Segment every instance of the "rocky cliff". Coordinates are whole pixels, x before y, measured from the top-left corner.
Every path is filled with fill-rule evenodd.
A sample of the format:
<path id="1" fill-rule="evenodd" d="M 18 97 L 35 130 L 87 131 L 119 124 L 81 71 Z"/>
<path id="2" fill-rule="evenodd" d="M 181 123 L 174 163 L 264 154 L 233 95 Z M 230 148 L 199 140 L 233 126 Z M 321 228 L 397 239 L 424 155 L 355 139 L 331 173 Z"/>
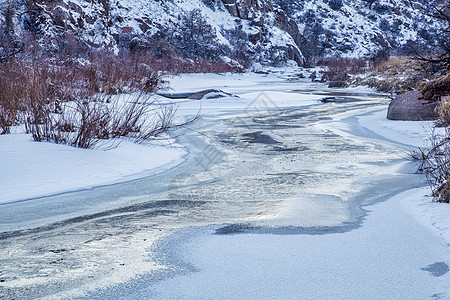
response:
<path id="1" fill-rule="evenodd" d="M 312 0 L 298 1 L 276 0 L 28 0 L 19 1 L 0 0 L 0 28 L 3 34 L 0 40 L 0 53 L 5 53 L 22 45 L 35 45 L 35 41 L 49 52 L 74 52 L 89 48 L 105 47 L 116 52 L 137 49 L 148 49 L 159 55 L 176 52 L 190 58 L 233 59 L 248 63 L 255 62 L 278 64 L 291 60 L 300 65 L 304 64 L 306 59 L 319 56 L 366 56 L 383 50 L 396 51 L 409 44 L 424 41 L 429 28 L 434 28 L 438 25 L 423 15 L 427 0 L 382 0 L 378 1 L 358 0 Z"/>

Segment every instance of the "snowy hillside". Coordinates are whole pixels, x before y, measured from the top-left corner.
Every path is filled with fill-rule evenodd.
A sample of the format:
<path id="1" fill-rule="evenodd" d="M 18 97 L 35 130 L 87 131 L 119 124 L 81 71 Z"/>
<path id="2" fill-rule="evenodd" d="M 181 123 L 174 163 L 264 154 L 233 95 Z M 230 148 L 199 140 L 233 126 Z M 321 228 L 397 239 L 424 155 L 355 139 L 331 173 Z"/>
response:
<path id="1" fill-rule="evenodd" d="M 353 57 L 370 56 L 383 51 L 396 51 L 408 44 L 428 39 L 427 32 L 438 25 L 423 15 L 428 2 L 424 0 L 312 0 L 305 1 L 269 0 L 120 0 L 64 0 L 14 1 L 0 0 L 0 22 L 4 36 L 11 35 L 13 40 L 24 42 L 35 37 L 51 52 L 66 51 L 82 47 L 74 42 L 81 40 L 83 47 L 103 47 L 116 51 L 142 49 L 150 50 L 157 56 L 169 56 L 176 52 L 188 58 L 233 59 L 246 63 L 257 62 L 277 64 L 292 60 L 302 65 L 306 59 L 319 56 L 349 56 Z"/>
<path id="2" fill-rule="evenodd" d="M 275 0 L 284 10 L 291 17 L 298 23 L 307 44 L 303 49 L 311 55 L 322 55 L 360 57 L 374 54 L 381 51 L 401 52 L 408 51 L 408 44 L 422 43 L 429 39 L 429 30 L 439 28 L 432 19 L 425 14 L 431 1 L 421 0 L 417 1 L 405 0 L 322 0 L 296 1 Z"/>

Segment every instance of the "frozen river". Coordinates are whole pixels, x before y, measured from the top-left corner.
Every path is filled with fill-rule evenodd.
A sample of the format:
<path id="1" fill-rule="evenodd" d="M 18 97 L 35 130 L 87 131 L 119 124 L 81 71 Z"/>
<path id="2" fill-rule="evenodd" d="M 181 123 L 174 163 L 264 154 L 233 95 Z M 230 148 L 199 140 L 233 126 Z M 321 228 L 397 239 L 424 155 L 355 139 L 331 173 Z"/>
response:
<path id="1" fill-rule="evenodd" d="M 422 186 L 423 182 L 408 157 L 411 146 L 391 140 L 368 129 L 359 120 L 386 109 L 386 98 L 362 89 L 331 90 L 320 84 L 312 84 L 300 79 L 285 78 L 274 82 L 257 80 L 248 86 L 231 85 L 227 90 L 251 101 L 226 107 L 225 100 L 212 100 L 203 109 L 203 119 L 185 129 L 177 141 L 189 151 L 185 162 L 167 171 L 128 182 L 24 201 L 0 206 L 0 298 L 70 297 L 83 295 L 97 288 L 107 288 L 88 294 L 87 298 L 161 299 L 234 298 L 250 298 L 343 299 L 367 297 L 370 292 L 379 293 L 379 299 L 408 297 L 421 291 L 421 295 L 432 296 L 431 291 L 442 289 L 442 282 L 420 269 L 426 267 L 428 260 L 421 261 L 413 278 L 422 281 L 428 287 L 425 291 L 420 285 L 386 289 L 385 282 L 399 276 L 401 252 L 416 245 L 402 244 L 392 257 L 384 256 L 383 250 L 392 239 L 401 237 L 401 231 L 386 240 L 370 238 L 370 233 L 379 230 L 388 235 L 396 219 L 395 215 L 371 219 L 367 207 L 386 200 L 403 191 Z M 344 270 L 356 275 L 358 266 L 374 273 L 368 282 L 381 285 L 365 293 L 332 291 L 339 286 L 347 290 Z M 367 261 L 345 264 L 349 251 L 356 250 L 382 260 L 389 259 L 392 273 L 383 280 L 379 277 L 387 270 L 376 271 L 376 266 L 367 267 Z M 435 247 L 429 252 L 418 252 L 414 256 L 428 255 L 430 263 L 448 261 L 448 248 Z M 195 105 L 180 101 L 180 111 L 195 111 Z M 325 278 L 324 290 L 314 293 L 319 287 L 318 280 Z M 369 240 L 365 246 L 357 245 L 364 236 Z M 393 206 L 385 206 L 375 211 L 388 212 Z M 440 243 L 427 235 L 427 244 Z M 227 89 L 226 79 L 222 86 L 214 81 L 215 86 Z M 305 245 L 304 251 L 296 254 L 299 245 Z M 373 254 L 371 241 L 379 246 Z M 305 100 L 303 105 L 298 105 L 297 96 Z M 407 275 L 397 283 L 404 286 Z M 231 274 L 243 274 L 240 281 Z M 138 279 L 122 283 L 138 274 Z M 301 287 L 300 283 L 309 281 L 308 287 Z M 329 98 L 324 104 L 318 101 L 322 98 Z M 314 253 L 325 255 L 323 261 Z M 413 226 L 400 220 L 402 226 Z M 293 289 L 289 280 L 298 287 Z"/>

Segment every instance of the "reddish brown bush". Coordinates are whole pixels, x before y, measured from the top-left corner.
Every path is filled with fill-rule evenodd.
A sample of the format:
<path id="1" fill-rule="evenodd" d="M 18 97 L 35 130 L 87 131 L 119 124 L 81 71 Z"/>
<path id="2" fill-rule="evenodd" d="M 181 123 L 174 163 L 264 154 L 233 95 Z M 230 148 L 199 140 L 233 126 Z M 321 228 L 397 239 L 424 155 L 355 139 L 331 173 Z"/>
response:
<path id="1" fill-rule="evenodd" d="M 158 107 L 150 117 L 150 123 L 146 121 L 149 116 L 148 109 L 152 104 L 147 102 L 145 94 L 157 90 L 161 83 L 161 74 L 169 74 L 203 72 L 211 72 L 218 73 L 243 71 L 239 66 L 232 66 L 224 62 L 213 62 L 206 60 L 189 60 L 178 57 L 156 57 L 147 53 L 125 53 L 118 55 L 104 52 L 92 52 L 86 60 L 75 60 L 62 56 L 58 59 L 22 60 L 10 61 L 0 65 L 0 134 L 10 133 L 10 127 L 21 121 L 25 124 L 26 131 L 32 134 L 34 141 L 49 141 L 68 144 L 83 148 L 91 148 L 101 140 L 127 136 L 138 142 L 142 142 L 182 125 L 174 122 L 175 107 Z M 109 103 L 113 94 L 141 92 L 139 99 L 126 104 Z"/>

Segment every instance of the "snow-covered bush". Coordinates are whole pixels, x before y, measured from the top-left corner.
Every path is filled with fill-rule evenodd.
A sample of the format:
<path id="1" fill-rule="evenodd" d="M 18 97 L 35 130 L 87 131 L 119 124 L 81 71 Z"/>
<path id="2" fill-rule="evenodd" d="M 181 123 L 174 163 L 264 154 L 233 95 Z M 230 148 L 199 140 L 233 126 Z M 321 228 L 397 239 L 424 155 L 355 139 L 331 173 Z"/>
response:
<path id="1" fill-rule="evenodd" d="M 313 59 L 317 57 L 326 56 L 328 50 L 332 48 L 337 44 L 335 38 L 333 34 L 330 30 L 324 28 L 321 22 L 321 19 L 317 18 L 315 12 L 311 10 L 307 10 L 304 15 L 305 20 L 307 20 L 303 34 L 302 51 L 309 63 L 311 63 Z"/>
<path id="2" fill-rule="evenodd" d="M 9 59 L 11 59 L 24 50 L 25 44 L 16 37 L 14 33 L 15 24 L 14 20 L 15 16 L 15 11 L 14 7 L 11 3 L 7 3 L 9 4 L 0 12 L 0 16 L 5 16 L 2 21 L 0 17 L 0 62 L 3 62 Z"/>
<path id="3" fill-rule="evenodd" d="M 369 9 L 371 9 L 373 5 L 377 0 L 363 0 L 363 2 L 366 2 L 368 6 Z"/>
<path id="4" fill-rule="evenodd" d="M 436 109 L 439 118 L 438 123 L 439 126 L 443 126 L 447 127 L 450 126 L 450 103 L 447 101 L 441 101 Z"/>
<path id="5" fill-rule="evenodd" d="M 247 67 L 251 65 L 253 59 L 252 56 L 252 51 L 248 45 L 249 41 L 249 36 L 239 25 L 235 28 L 231 29 L 224 32 L 224 34 L 227 38 L 232 46 L 232 49 L 229 49 L 229 56 L 234 58 L 240 61 L 243 65 Z"/>
<path id="6" fill-rule="evenodd" d="M 273 0 L 273 3 L 277 4 L 288 16 L 291 16 L 296 13 L 303 10 L 304 9 L 305 1 L 301 1 L 283 0 Z"/>

